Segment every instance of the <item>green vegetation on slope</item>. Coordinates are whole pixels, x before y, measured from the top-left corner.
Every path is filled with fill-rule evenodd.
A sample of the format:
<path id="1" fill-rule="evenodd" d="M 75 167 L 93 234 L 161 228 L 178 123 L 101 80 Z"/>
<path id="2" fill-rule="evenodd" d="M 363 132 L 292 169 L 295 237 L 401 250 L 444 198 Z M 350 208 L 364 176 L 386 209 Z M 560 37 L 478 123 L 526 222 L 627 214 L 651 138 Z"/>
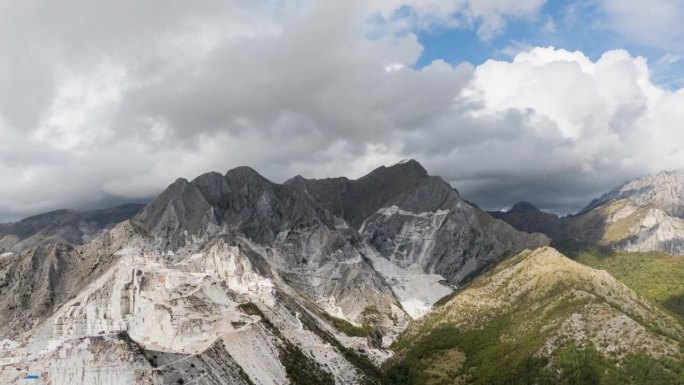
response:
<path id="1" fill-rule="evenodd" d="M 287 377 L 292 385 L 310 385 L 314 384 L 327 385 L 334 385 L 335 383 L 333 376 L 322 368 L 319 364 L 304 354 L 300 348 L 286 341 L 284 346 L 280 347 L 280 355 L 281 361 L 286 370 Z"/>
<path id="2" fill-rule="evenodd" d="M 671 256 L 661 252 L 633 253 L 614 251 L 598 248 L 575 250 L 575 261 L 596 269 L 605 270 L 632 289 L 646 298 L 661 305 L 678 317 L 680 321 L 684 322 L 684 257 Z"/>
<path id="3" fill-rule="evenodd" d="M 636 296 L 607 274 L 593 270 L 570 260 L 549 248 L 523 253 L 503 261 L 492 270 L 477 279 L 413 327 L 393 347 L 398 355 L 386 365 L 387 382 L 398 385 L 421 384 L 432 385 L 455 384 L 539 384 L 608 384 L 684 384 L 684 363 L 678 343 L 680 334 L 677 322 Z"/>
<path id="4" fill-rule="evenodd" d="M 361 326 L 356 326 L 349 322 L 343 319 L 335 317 L 327 313 L 323 313 L 324 318 L 338 330 L 351 337 L 366 337 L 370 336 L 372 332 L 372 328 L 369 324 L 365 323 Z"/>
<path id="5" fill-rule="evenodd" d="M 607 299 L 592 289 L 591 277 L 578 267 L 564 266 L 539 272 L 540 279 L 528 294 L 515 294 L 515 288 L 529 280 L 524 270 L 516 270 L 532 253 L 525 253 L 504 261 L 489 274 L 470 284 L 470 290 L 494 296 L 490 298 L 474 297 L 487 301 L 498 298 L 515 301 L 514 306 L 501 308 L 493 307 L 483 313 L 481 306 L 474 314 L 474 323 L 451 324 L 449 319 L 455 314 L 448 309 L 448 299 L 444 311 L 428 316 L 416 332 L 408 333 L 393 346 L 398 355 L 385 365 L 385 379 L 380 379 L 371 364 L 364 360 L 368 367 L 367 378 L 387 384 L 400 385 L 420 384 L 425 385 L 461 384 L 562 385 L 596 384 L 609 385 L 684 384 L 684 360 L 668 358 L 658 358 L 639 350 L 618 350 L 614 353 L 600 353 L 602 342 L 594 336 L 591 328 L 587 330 L 590 343 L 580 346 L 563 336 L 549 354 L 539 354 L 551 336 L 557 335 L 562 321 L 575 313 L 581 313 L 583 308 L 604 303 Z M 684 258 L 673 257 L 660 253 L 627 253 L 595 248 L 591 250 L 578 249 L 573 255 L 577 261 L 590 267 L 607 271 L 645 298 L 661 305 L 684 318 Z M 328 321 L 346 334 L 368 336 L 365 329 L 327 316 Z M 360 356 L 318 330 L 336 345 L 339 350 L 356 365 Z M 645 319 L 629 314 L 634 319 L 657 334 L 663 335 Z M 256 313 L 252 306 L 245 304 L 243 311 Z M 493 284 L 501 287 L 490 292 L 483 290 Z M 307 368 L 297 368 L 295 375 L 307 373 Z M 583 296 L 580 292 L 594 293 L 597 297 Z M 619 304 L 610 302 L 610 306 L 621 311 Z M 293 352 L 291 361 L 297 362 L 297 352 Z M 538 258 L 535 263 L 545 263 L 546 258 Z M 515 272 L 511 275 L 499 274 L 509 270 Z M 497 273 L 502 280 L 492 280 Z M 610 293 L 620 289 L 615 286 Z M 559 259 L 552 263 L 564 263 Z M 315 383 L 312 378 L 305 381 Z"/>
<path id="6" fill-rule="evenodd" d="M 517 346 L 495 339 L 494 328 L 463 332 L 453 327 L 447 326 L 435 329 L 429 334 L 403 348 L 401 359 L 393 361 L 386 369 L 387 382 L 396 385 L 454 385 L 458 384 L 517 385 L 667 385 L 684 384 L 684 362 L 670 359 L 655 359 L 642 352 L 628 354 L 620 361 L 601 356 L 592 346 L 581 348 L 569 343 L 555 350 L 550 357 L 539 356 L 523 350 L 511 350 Z M 461 352 L 466 354 L 465 362 L 458 359 L 452 361 L 452 366 L 441 366 L 442 373 L 433 371 L 435 361 L 439 362 L 442 357 L 453 357 L 452 352 Z"/>
<path id="7" fill-rule="evenodd" d="M 388 382 L 396 385 L 422 384 L 431 385 L 454 384 L 510 385 L 535 383 L 548 362 L 546 358 L 536 358 L 535 353 L 544 342 L 544 337 L 530 332 L 515 339 L 506 339 L 505 334 L 513 325 L 510 318 L 501 317 L 494 320 L 482 329 L 462 330 L 450 325 L 435 328 L 428 334 L 415 340 L 408 338 L 400 341 L 393 347 L 401 353 L 400 360 L 387 368 Z M 430 370 L 435 362 L 445 355 L 451 354 L 454 350 L 462 352 L 465 356 L 465 360 L 455 360 L 452 367 L 442 366 L 443 372 L 441 376 L 436 376 L 434 370 Z"/>
<path id="8" fill-rule="evenodd" d="M 381 315 L 377 309 L 373 307 L 366 307 L 361 314 L 362 323 L 361 326 L 357 326 L 343 319 L 335 317 L 327 313 L 321 313 L 321 316 L 338 330 L 346 335 L 350 337 L 362 337 L 367 338 L 370 345 L 374 347 L 381 347 L 382 343 L 382 334 L 376 326 L 381 318 Z"/>
<path id="9" fill-rule="evenodd" d="M 292 311 L 300 313 L 300 319 L 305 329 L 309 330 L 318 335 L 321 339 L 334 347 L 353 366 L 363 375 L 361 384 L 366 385 L 392 385 L 385 383 L 384 374 L 378 367 L 373 364 L 363 351 L 358 351 L 352 348 L 345 346 L 336 339 L 332 333 L 322 329 L 312 315 L 315 314 L 321 318 L 325 318 L 324 313 L 318 309 L 312 304 L 310 308 L 301 305 L 284 293 L 279 291 L 276 295 L 283 305 L 284 305 Z"/>

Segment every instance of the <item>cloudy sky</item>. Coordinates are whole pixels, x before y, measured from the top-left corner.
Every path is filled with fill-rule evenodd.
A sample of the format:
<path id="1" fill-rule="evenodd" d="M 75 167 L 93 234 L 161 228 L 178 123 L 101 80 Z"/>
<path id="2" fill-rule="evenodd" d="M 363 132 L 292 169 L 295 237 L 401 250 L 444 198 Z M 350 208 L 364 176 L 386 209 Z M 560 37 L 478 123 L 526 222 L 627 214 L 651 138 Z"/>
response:
<path id="1" fill-rule="evenodd" d="M 443 176 L 467 198 L 489 209 L 502 209 L 523 198 L 556 212 L 573 212 L 604 191 L 631 177 L 684 166 L 684 4 L 681 0 L 346 0 L 318 1 L 188 0 L 0 0 L 0 221 L 63 207 L 82 208 L 149 199 L 178 177 L 190 178 L 210 170 L 223 171 L 247 164 L 278 183 L 298 173 L 306 177 L 345 176 L 358 177 L 380 165 L 415 157 L 433 174 Z"/>

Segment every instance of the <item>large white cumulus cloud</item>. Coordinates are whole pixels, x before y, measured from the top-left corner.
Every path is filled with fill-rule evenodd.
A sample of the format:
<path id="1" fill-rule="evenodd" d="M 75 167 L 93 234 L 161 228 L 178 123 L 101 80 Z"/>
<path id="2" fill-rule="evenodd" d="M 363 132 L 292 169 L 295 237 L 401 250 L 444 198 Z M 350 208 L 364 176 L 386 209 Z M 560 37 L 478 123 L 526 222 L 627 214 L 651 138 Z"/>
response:
<path id="1" fill-rule="evenodd" d="M 549 208 L 573 210 L 622 179 L 661 169 L 684 166 L 684 157 L 678 145 L 682 139 L 682 91 L 667 91 L 650 82 L 648 62 L 623 51 L 607 52 L 595 62 L 580 53 L 540 47 L 518 55 L 511 61 L 489 61 L 477 66 L 467 63 L 453 65 L 438 60 L 421 69 L 415 66 L 423 51 L 414 31 L 441 26 L 474 29 L 484 40 L 501 32 L 510 18 L 534 18 L 544 1 L 438 1 L 384 0 L 376 2 L 269 1 L 265 2 L 229 1 L 102 2 L 89 0 L 67 0 L 58 2 L 0 0 L 0 153 L 0 219 L 17 217 L 47 209 L 100 205 L 108 202 L 144 199 L 154 195 L 179 176 L 190 178 L 208 170 L 224 171 L 238 165 L 250 165 L 278 182 L 299 173 L 311 178 L 338 175 L 358 176 L 379 165 L 414 156 L 432 172 L 450 180 L 467 198 L 493 209 L 524 198 Z"/>
<path id="2" fill-rule="evenodd" d="M 484 130 L 477 140 L 456 144 L 460 139 L 454 136 L 454 151 L 439 162 L 445 167 L 475 159 L 468 168 L 453 172 L 454 184 L 464 186 L 466 195 L 471 195 L 487 206 L 494 207 L 498 204 L 510 204 L 520 199 L 531 199 L 546 207 L 573 210 L 604 190 L 635 176 L 684 166 L 681 143 L 684 138 L 684 116 L 681 109 L 684 91 L 670 91 L 654 85 L 651 80 L 647 61 L 622 50 L 606 51 L 598 60 L 592 61 L 582 53 L 548 47 L 534 49 L 519 54 L 510 61 L 488 61 L 477 67 L 473 78 L 464 91 L 460 102 L 471 106 L 461 119 L 461 127 L 454 127 L 451 132 L 461 132 L 464 137 Z"/>
<path id="3" fill-rule="evenodd" d="M 52 208 L 97 204 L 103 200 L 149 198 L 178 176 L 191 177 L 207 170 L 223 170 L 242 164 L 250 164 L 276 180 L 298 171 L 323 175 L 343 171 L 363 172 L 373 163 L 388 160 L 386 140 L 396 128 L 408 126 L 446 107 L 472 74 L 472 66 L 438 64 L 420 70 L 386 71 L 414 64 L 423 49 L 409 29 L 397 32 L 395 24 L 410 17 L 393 15 L 403 4 L 399 2 L 372 7 L 362 1 L 342 2 L 250 2 L 238 0 L 167 1 L 161 2 L 66 0 L 62 2 L 0 0 L 0 129 L 0 218 L 15 217 Z M 421 18 L 436 18 L 439 11 L 420 7 Z"/>

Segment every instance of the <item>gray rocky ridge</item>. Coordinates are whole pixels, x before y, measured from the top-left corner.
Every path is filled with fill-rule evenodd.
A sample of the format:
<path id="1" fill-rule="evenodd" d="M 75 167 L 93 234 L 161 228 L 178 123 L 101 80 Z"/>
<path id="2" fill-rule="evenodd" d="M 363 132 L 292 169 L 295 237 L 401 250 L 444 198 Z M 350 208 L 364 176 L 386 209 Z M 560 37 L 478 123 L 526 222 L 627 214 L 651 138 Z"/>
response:
<path id="1" fill-rule="evenodd" d="M 416 267 L 426 272 L 439 274 L 455 285 L 461 284 L 478 273 L 485 267 L 508 255 L 548 244 L 548 239 L 541 234 L 523 235 L 504 222 L 493 218 L 489 214 L 463 200 L 456 190 L 439 177 L 429 175 L 421 165 L 413 159 L 390 167 L 380 167 L 357 181 L 344 178 L 318 180 L 294 179 L 286 183 L 300 188 L 323 206 L 340 215 L 359 231 L 362 237 L 384 257 L 404 268 Z"/>
<path id="2" fill-rule="evenodd" d="M 607 246 L 620 250 L 635 252 L 660 251 L 675 255 L 684 255 L 684 171 L 667 171 L 630 181 L 592 201 L 588 206 L 577 214 L 561 218 L 554 215 L 535 210 L 522 210 L 513 208 L 507 212 L 490 213 L 495 217 L 504 220 L 519 230 L 523 231 L 544 233 L 557 242 Z"/>
<path id="3" fill-rule="evenodd" d="M 28 373 L 38 373 L 49 384 L 168 384 L 194 381 L 203 384 L 286 384 L 303 375 L 309 383 L 359 384 L 380 382 L 377 366 L 392 354 L 387 348 L 412 318 L 423 317 L 437 300 L 451 293 L 453 289 L 506 256 L 548 243 L 546 236 L 522 233 L 464 201 L 455 190 L 440 178 L 430 176 L 416 161 L 412 161 L 381 168 L 356 181 L 343 178 L 312 180 L 296 177 L 283 184 L 273 183 L 246 166 L 223 173 L 207 173 L 190 181 L 180 178 L 131 219 L 95 234 L 90 242 L 54 243 L 0 255 L 0 262 L 0 346 L 0 383 L 12 383 Z"/>
<path id="4" fill-rule="evenodd" d="M 9 252 L 15 252 L 43 245 L 57 243 L 68 243 L 76 245 L 87 243 L 103 230 L 112 228 L 117 224 L 134 216 L 145 206 L 141 204 L 128 204 L 106 209 L 84 211 L 66 210 L 59 210 L 33 216 L 14 223 L 0 223 L 0 253 Z"/>
<path id="5" fill-rule="evenodd" d="M 675 171 L 664 171 L 657 174 L 647 176 L 627 182 L 611 191 L 594 200 L 584 209 L 580 213 L 588 212 L 597 207 L 608 203 L 612 201 L 627 199 L 640 207 L 649 206 L 659 209 L 669 216 L 684 218 L 684 170 L 677 170 Z"/>

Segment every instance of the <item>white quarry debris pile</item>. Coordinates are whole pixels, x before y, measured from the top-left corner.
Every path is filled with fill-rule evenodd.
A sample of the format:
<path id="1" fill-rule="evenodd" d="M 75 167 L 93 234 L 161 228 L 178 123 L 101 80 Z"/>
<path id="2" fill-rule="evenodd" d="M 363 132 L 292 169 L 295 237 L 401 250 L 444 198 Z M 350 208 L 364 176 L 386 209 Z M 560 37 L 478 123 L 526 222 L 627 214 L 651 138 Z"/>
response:
<path id="1" fill-rule="evenodd" d="M 399 299 L 404 310 L 414 319 L 420 318 L 427 313 L 438 300 L 453 292 L 453 288 L 442 283 L 445 279 L 441 275 L 426 273 L 424 267 L 429 259 L 435 243 L 436 233 L 449 213 L 449 210 L 439 210 L 435 212 L 414 213 L 403 210 L 396 206 L 392 206 L 379 209 L 377 213 L 388 219 L 396 215 L 407 217 L 402 223 L 392 254 L 387 258 L 378 255 L 372 250 L 366 251 L 373 264 L 374 269 L 383 275 L 395 294 Z M 359 232 L 364 233 L 365 222 Z"/>
<path id="2" fill-rule="evenodd" d="M 441 283 L 444 279 L 441 275 L 423 273 L 421 267 L 417 265 L 411 266 L 407 269 L 402 268 L 382 257 L 372 257 L 373 266 L 377 271 L 383 275 L 399 299 L 404 310 L 414 319 L 420 318 L 426 314 L 438 300 L 452 293 L 454 289 Z"/>

